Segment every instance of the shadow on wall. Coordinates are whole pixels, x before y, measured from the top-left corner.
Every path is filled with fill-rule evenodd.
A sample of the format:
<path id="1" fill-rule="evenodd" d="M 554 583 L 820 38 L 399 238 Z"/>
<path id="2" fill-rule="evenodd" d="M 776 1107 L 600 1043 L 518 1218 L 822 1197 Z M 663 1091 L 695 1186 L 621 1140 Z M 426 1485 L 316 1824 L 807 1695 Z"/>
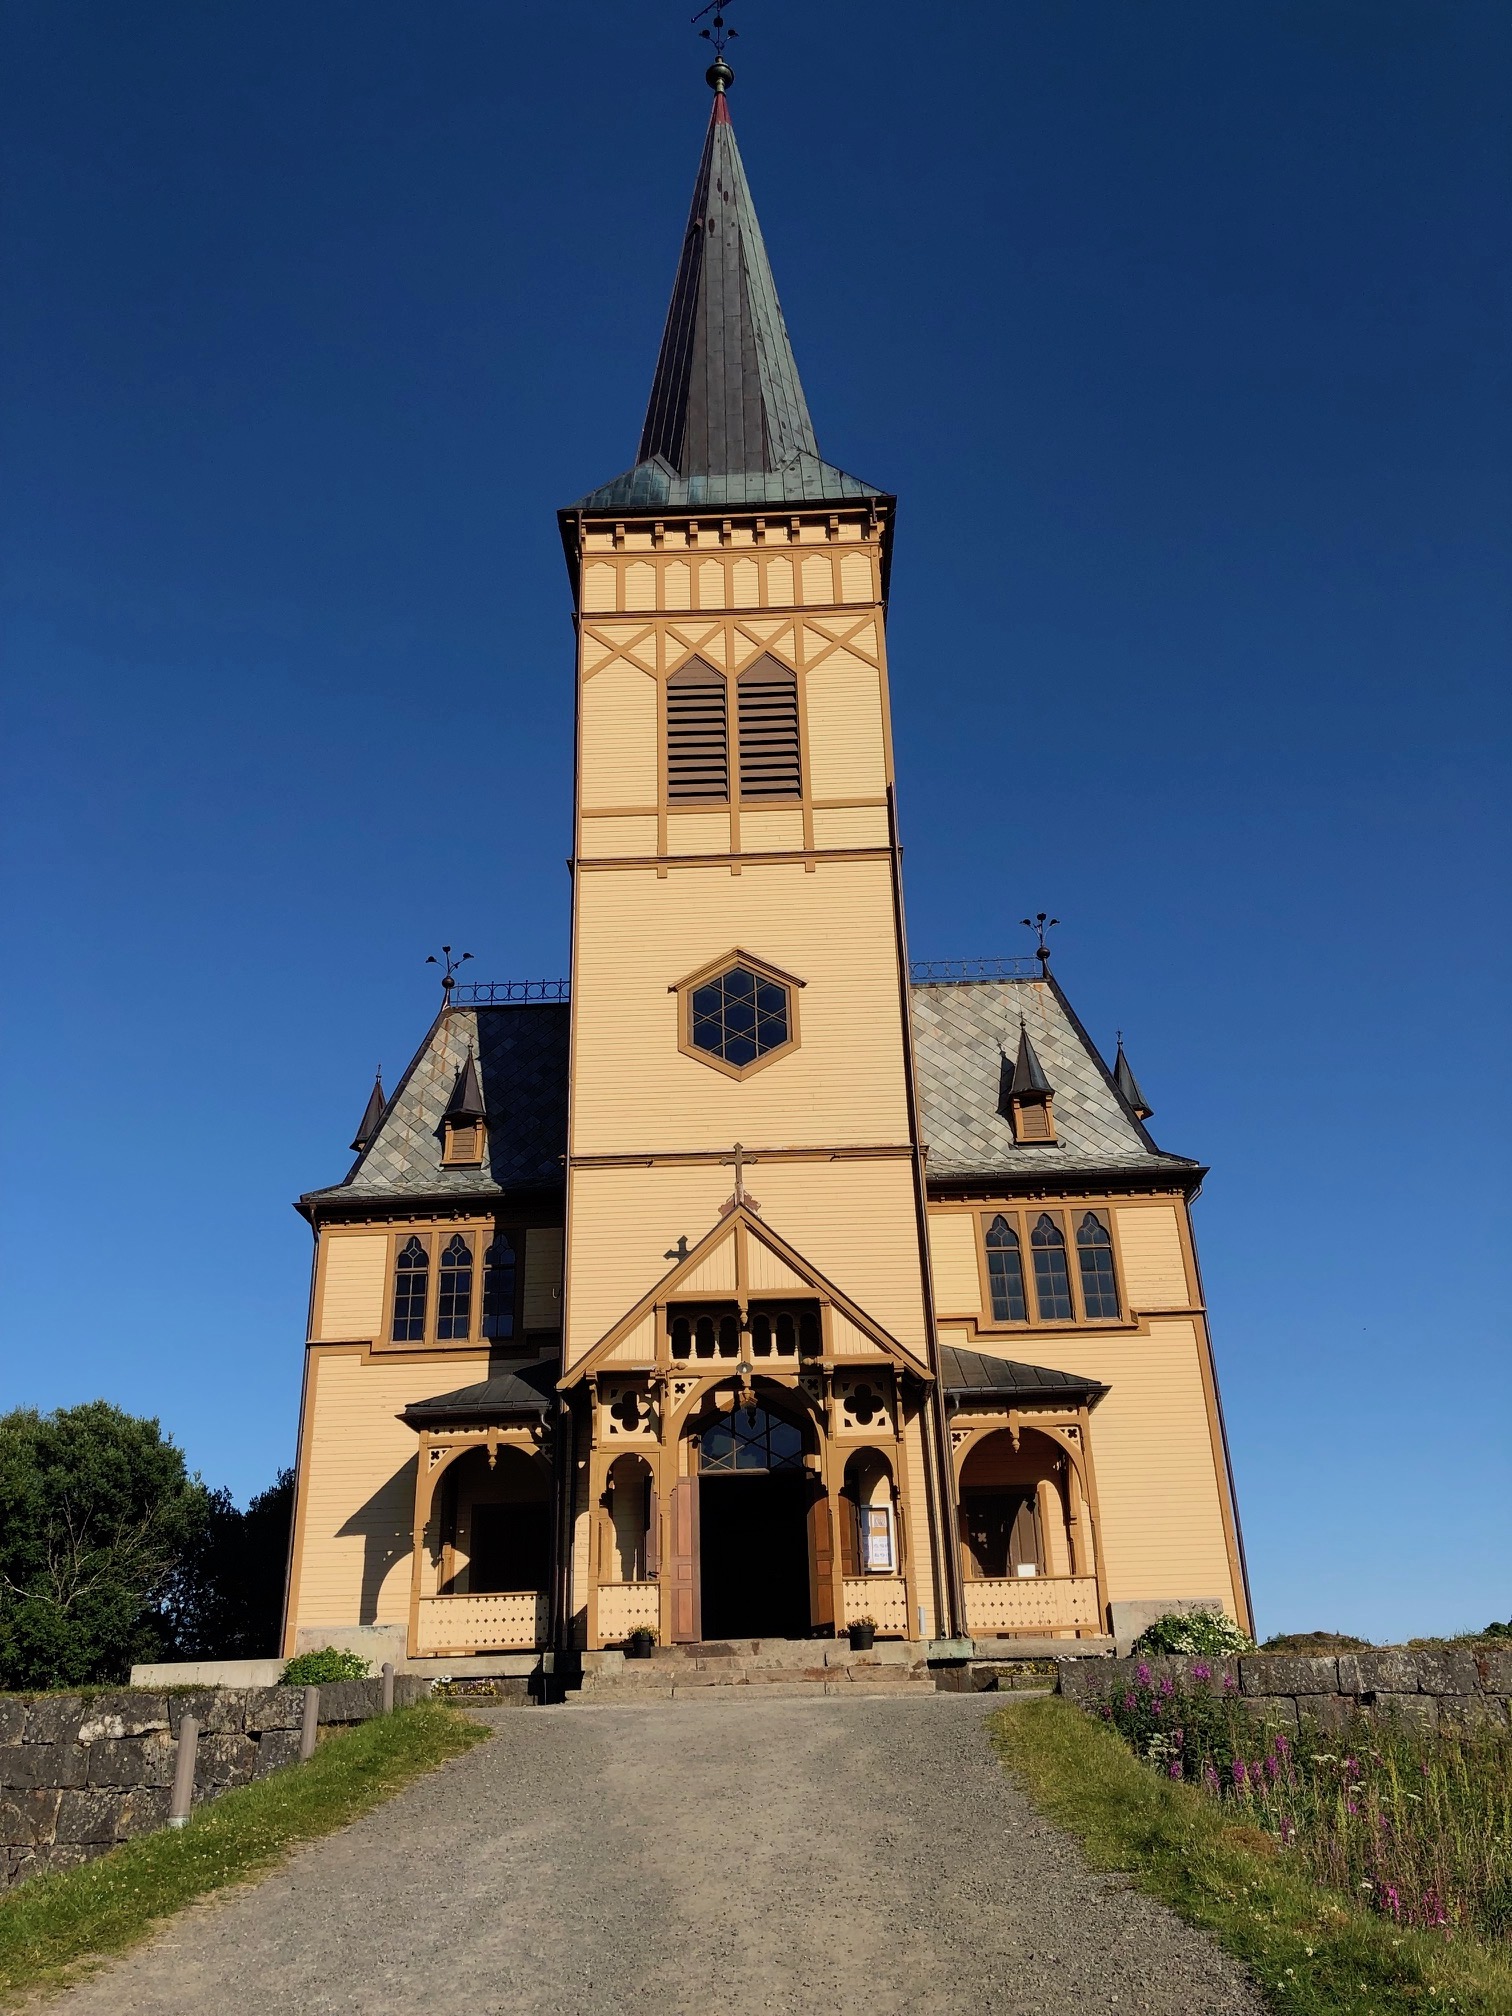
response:
<path id="1" fill-rule="evenodd" d="M 368 1498 L 338 1530 L 340 1537 L 360 1537 L 365 1545 L 358 1623 L 368 1625 L 378 1622 L 378 1606 L 384 1582 L 395 1565 L 409 1557 L 412 1551 L 412 1526 L 419 1457 L 412 1457 Z"/>

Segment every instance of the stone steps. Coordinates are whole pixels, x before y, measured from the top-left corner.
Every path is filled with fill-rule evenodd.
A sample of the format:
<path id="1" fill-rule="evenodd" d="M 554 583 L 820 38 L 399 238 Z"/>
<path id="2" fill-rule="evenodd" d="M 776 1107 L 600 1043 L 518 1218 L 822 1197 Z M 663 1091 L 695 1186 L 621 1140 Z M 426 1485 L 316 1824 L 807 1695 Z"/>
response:
<path id="1" fill-rule="evenodd" d="M 886 1641 L 867 1652 L 853 1652 L 845 1640 L 764 1641 L 658 1647 L 648 1660 L 629 1660 L 618 1650 L 583 1654 L 582 1686 L 575 1698 L 584 1701 L 685 1698 L 713 1698 L 733 1687 L 757 1689 L 764 1698 L 810 1693 L 845 1694 L 860 1690 L 890 1694 L 935 1692 L 935 1684 L 919 1646 Z"/>

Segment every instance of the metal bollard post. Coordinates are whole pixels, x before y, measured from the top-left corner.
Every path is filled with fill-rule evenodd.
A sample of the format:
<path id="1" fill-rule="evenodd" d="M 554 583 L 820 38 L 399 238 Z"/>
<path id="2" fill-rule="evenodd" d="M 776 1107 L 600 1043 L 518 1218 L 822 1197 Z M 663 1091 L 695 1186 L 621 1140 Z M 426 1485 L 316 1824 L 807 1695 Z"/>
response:
<path id="1" fill-rule="evenodd" d="M 181 1718 L 168 1823 L 170 1828 L 181 1829 L 187 1824 L 191 1812 L 196 1765 L 199 1726 L 194 1715 L 186 1714 Z"/>
<path id="2" fill-rule="evenodd" d="M 382 1681 L 382 1714 L 387 1715 L 394 1711 L 395 1679 L 395 1668 L 393 1662 L 384 1662 L 381 1669 Z"/>
<path id="3" fill-rule="evenodd" d="M 308 1761 L 314 1754 L 317 1744 L 320 1690 L 316 1684 L 303 1688 L 303 1708 L 299 1756 L 301 1762 Z"/>

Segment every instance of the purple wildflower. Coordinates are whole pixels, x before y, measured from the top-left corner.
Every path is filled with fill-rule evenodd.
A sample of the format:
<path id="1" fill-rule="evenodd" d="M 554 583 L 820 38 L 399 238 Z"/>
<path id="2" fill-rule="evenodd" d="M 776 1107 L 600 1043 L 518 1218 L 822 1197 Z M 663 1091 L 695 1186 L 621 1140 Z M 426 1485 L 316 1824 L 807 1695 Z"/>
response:
<path id="1" fill-rule="evenodd" d="M 1151 1671 L 1147 1663 L 1141 1661 L 1136 1670 L 1136 1678 L 1143 1685 L 1148 1686 L 1151 1682 Z"/>
<path id="2" fill-rule="evenodd" d="M 1233 1762 L 1232 1770 L 1235 1786 L 1244 1786 L 1247 1781 L 1247 1767 L 1243 1759 L 1236 1758 Z"/>
<path id="3" fill-rule="evenodd" d="M 1183 1775 L 1181 1762 L 1174 1758 L 1168 1765 L 1168 1776 L 1173 1779 L 1180 1779 Z"/>
<path id="4" fill-rule="evenodd" d="M 1205 1662 L 1197 1661 L 1192 1668 L 1192 1676 L 1195 1680 L 1206 1681 L 1212 1678 L 1212 1669 Z"/>

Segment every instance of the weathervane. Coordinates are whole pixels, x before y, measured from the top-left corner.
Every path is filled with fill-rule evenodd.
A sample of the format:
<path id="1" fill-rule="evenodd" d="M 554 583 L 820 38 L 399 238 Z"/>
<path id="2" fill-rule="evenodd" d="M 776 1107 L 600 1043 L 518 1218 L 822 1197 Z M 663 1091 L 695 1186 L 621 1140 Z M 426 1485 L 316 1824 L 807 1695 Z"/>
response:
<path id="1" fill-rule="evenodd" d="M 1024 927 L 1036 931 L 1038 941 L 1035 956 L 1040 961 L 1042 978 L 1049 975 L 1049 950 L 1046 940 L 1046 930 L 1058 925 L 1059 919 L 1047 916 L 1046 912 L 1038 912 L 1033 919 L 1027 917 L 1020 921 Z"/>
<path id="2" fill-rule="evenodd" d="M 740 33 L 740 28 L 726 28 L 724 21 L 724 0 L 710 0 L 709 6 L 702 6 L 694 16 L 694 25 L 707 42 L 714 44 L 714 60 L 704 75 L 710 91 L 727 91 L 737 78 L 724 58 L 724 50 Z M 707 14 L 714 16 L 706 28 L 697 28 Z"/>
<path id="3" fill-rule="evenodd" d="M 441 951 L 445 964 L 444 976 L 442 980 L 443 1000 L 444 1004 L 449 1004 L 452 992 L 456 984 L 455 975 L 461 964 L 472 959 L 473 955 L 469 952 L 465 952 L 458 957 L 453 956 L 452 948 L 448 945 L 443 945 Z M 440 963 L 436 955 L 428 955 L 425 963 L 433 964 Z"/>

